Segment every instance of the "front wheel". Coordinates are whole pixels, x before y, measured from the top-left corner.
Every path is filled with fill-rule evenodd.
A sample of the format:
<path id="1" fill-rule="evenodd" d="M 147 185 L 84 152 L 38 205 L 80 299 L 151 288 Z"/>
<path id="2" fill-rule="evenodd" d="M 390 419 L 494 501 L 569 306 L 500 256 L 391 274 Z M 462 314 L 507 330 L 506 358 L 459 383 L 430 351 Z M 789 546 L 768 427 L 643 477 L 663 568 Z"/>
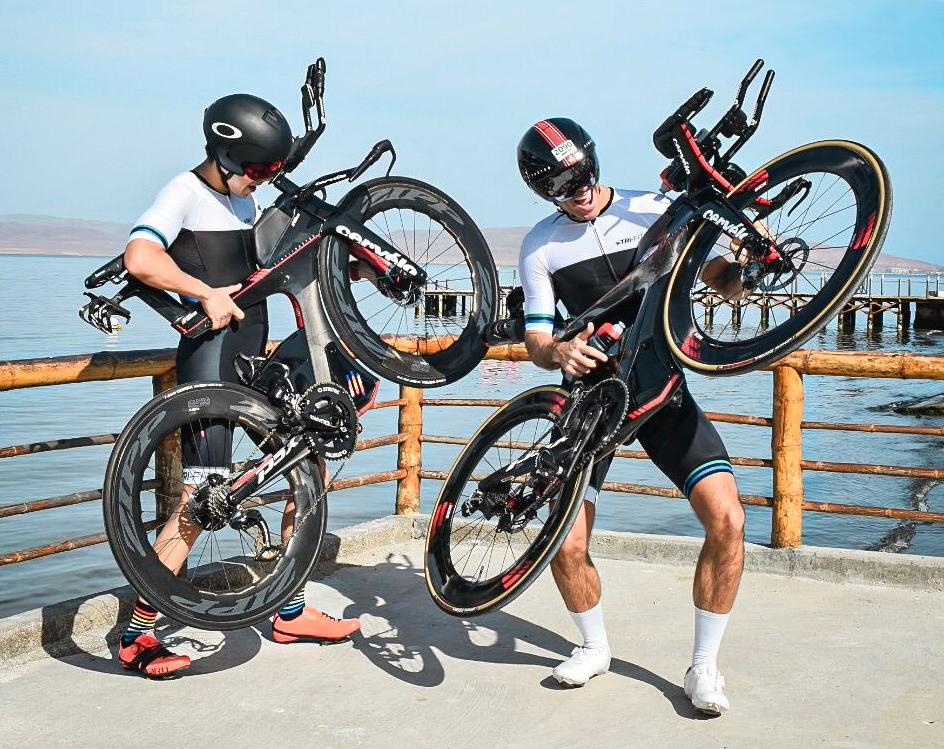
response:
<path id="1" fill-rule="evenodd" d="M 368 280 L 352 280 L 349 244 L 335 237 L 327 238 L 319 256 L 319 274 L 327 292 L 323 296 L 326 311 L 340 338 L 366 366 L 378 374 L 400 384 L 424 387 L 442 386 L 458 380 L 472 370 L 485 355 L 484 334 L 487 327 L 496 318 L 498 289 L 496 267 L 483 236 L 468 214 L 446 194 L 423 182 L 403 177 L 390 177 L 369 181 L 351 190 L 338 205 L 388 242 L 427 273 L 427 280 L 419 293 L 404 299 L 384 293 Z"/>
<path id="2" fill-rule="evenodd" d="M 561 437 L 561 417 L 569 395 L 562 388 L 543 386 L 522 393 L 494 412 L 482 425 L 458 457 L 433 508 L 426 540 L 425 579 L 434 602 L 447 613 L 464 617 L 478 615 L 512 601 L 538 577 L 556 553 L 578 515 L 589 467 L 577 467 L 555 492 L 543 492 L 546 478 L 523 466 L 537 467 L 535 456 Z M 483 491 L 480 481 L 504 468 L 511 475 L 499 486 Z"/>
<path id="3" fill-rule="evenodd" d="M 245 499 L 238 507 L 230 507 L 226 499 L 230 482 L 285 445 L 285 439 L 278 431 L 279 413 L 255 391 L 228 383 L 200 383 L 181 386 L 155 397 L 134 416 L 118 438 L 107 467 L 103 492 L 103 503 L 106 534 L 117 564 L 135 590 L 158 611 L 181 623 L 203 629 L 224 630 L 248 626 L 273 613 L 306 582 L 317 560 L 326 529 L 326 511 L 321 473 L 317 465 L 305 460 L 264 489 L 262 494 Z"/>
<path id="4" fill-rule="evenodd" d="M 663 313 L 664 330 L 672 353 L 684 366 L 707 375 L 729 375 L 751 370 L 780 359 L 803 344 L 832 318 L 857 290 L 880 252 L 890 222 L 892 206 L 891 186 L 884 165 L 872 151 L 858 143 L 836 140 L 807 144 L 774 159 L 743 180 L 728 196 L 774 243 L 785 262 L 777 271 L 765 274 L 750 295 L 735 302 L 725 302 L 701 279 L 706 266 L 719 256 L 730 262 L 739 262 L 738 247 L 707 220 L 697 226 L 671 273 Z"/>

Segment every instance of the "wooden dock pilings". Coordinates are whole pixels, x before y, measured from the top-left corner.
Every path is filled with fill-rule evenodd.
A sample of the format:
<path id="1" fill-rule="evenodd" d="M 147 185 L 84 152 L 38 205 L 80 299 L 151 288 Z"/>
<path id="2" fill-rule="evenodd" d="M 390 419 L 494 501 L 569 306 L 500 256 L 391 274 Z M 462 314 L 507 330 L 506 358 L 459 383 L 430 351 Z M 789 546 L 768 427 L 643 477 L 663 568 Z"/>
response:
<path id="1" fill-rule="evenodd" d="M 771 496 L 741 495 L 742 504 L 772 508 L 771 545 L 778 547 L 795 547 L 802 543 L 803 512 L 820 512 L 930 523 L 944 523 L 944 513 L 811 500 L 804 495 L 803 474 L 808 471 L 944 480 L 944 468 L 884 465 L 868 460 L 852 463 L 804 459 L 802 447 L 804 430 L 825 430 L 944 437 L 944 427 L 803 421 L 803 376 L 820 376 L 944 380 L 944 357 L 903 353 L 839 352 L 800 350 L 766 369 L 774 371 L 772 416 L 707 413 L 712 421 L 771 429 L 771 459 L 733 456 L 730 462 L 738 466 L 773 470 Z M 398 482 L 394 510 L 397 514 L 419 513 L 421 481 L 446 479 L 445 471 L 424 469 L 422 444 L 465 444 L 465 438 L 423 433 L 423 412 L 426 407 L 497 407 L 504 401 L 496 399 L 467 399 L 427 397 L 430 392 L 402 386 L 398 399 L 375 403 L 374 409 L 399 408 L 398 433 L 358 441 L 357 451 L 389 445 L 398 445 L 397 469 L 343 479 L 331 485 L 331 491 L 394 481 Z M 156 393 L 173 384 L 174 350 L 166 349 L 0 362 L 0 391 L 80 382 L 150 376 Z M 89 489 L 67 495 L 24 502 L 0 504 L 0 519 L 69 505 L 101 500 L 101 489 Z M 33 453 L 113 443 L 114 434 L 97 435 L 0 447 L 0 460 Z M 105 542 L 103 533 L 0 554 L 0 567 Z M 605 490 L 666 498 L 681 498 L 681 494 L 672 488 L 613 482 L 604 485 Z M 405 336 L 394 341 L 402 349 L 434 351 L 449 343 L 448 338 L 424 339 Z M 490 348 L 486 358 L 508 361 L 527 361 L 527 350 L 520 344 Z M 621 459 L 646 459 L 644 452 L 622 449 L 615 454 Z"/>

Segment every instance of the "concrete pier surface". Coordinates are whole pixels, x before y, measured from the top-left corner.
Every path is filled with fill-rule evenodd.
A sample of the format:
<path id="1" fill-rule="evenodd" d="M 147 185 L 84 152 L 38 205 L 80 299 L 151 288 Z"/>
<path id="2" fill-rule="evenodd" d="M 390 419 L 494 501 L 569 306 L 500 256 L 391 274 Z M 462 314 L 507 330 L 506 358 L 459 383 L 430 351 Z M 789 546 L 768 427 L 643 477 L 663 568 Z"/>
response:
<path id="1" fill-rule="evenodd" d="M 22 615 L 0 632 L 0 747 L 254 746 L 345 747 L 644 747 L 845 748 L 944 747 L 944 595 L 935 584 L 905 586 L 890 554 L 891 584 L 834 582 L 798 577 L 797 568 L 814 569 L 814 563 L 777 567 L 784 555 L 755 546 L 725 638 L 720 660 L 733 710 L 719 719 L 699 716 L 685 698 L 680 684 L 691 655 L 693 616 L 690 589 L 697 542 L 683 539 L 653 541 L 677 552 L 636 553 L 649 542 L 631 534 L 602 534 L 595 558 L 603 580 L 605 614 L 613 655 L 611 671 L 579 689 L 562 689 L 549 677 L 552 667 L 571 652 L 577 634 L 548 573 L 504 610 L 466 621 L 443 615 L 429 599 L 422 578 L 423 545 L 399 518 L 394 533 L 338 533 L 332 566 L 308 586 L 309 599 L 333 615 L 361 615 L 363 631 L 353 642 L 330 646 L 274 644 L 267 625 L 223 634 L 186 629 L 159 620 L 158 632 L 171 647 L 192 656 L 195 664 L 179 679 L 158 683 L 120 670 L 105 636 L 115 637 L 114 618 L 101 613 L 128 592 L 73 607 L 71 631 L 52 620 L 62 611 Z M 41 616 L 40 650 L 30 650 L 30 617 Z"/>

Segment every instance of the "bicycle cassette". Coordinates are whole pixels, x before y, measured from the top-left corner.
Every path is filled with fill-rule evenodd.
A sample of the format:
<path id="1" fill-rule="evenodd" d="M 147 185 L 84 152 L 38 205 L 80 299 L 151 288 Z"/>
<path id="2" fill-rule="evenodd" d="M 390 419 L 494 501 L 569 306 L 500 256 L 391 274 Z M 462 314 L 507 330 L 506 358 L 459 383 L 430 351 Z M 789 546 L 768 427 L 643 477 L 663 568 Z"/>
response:
<path id="1" fill-rule="evenodd" d="M 609 446 L 611 441 L 624 421 L 630 404 L 629 392 L 625 383 L 617 378 L 608 378 L 580 393 L 565 415 L 561 428 L 566 433 L 573 429 L 579 429 L 588 417 L 591 407 L 600 406 L 602 410 L 600 418 L 584 450 L 582 458 L 584 462 L 604 448 Z"/>
<path id="2" fill-rule="evenodd" d="M 305 437 L 310 447 L 326 460 L 341 460 L 353 454 L 358 431 L 358 421 L 356 408 L 352 399 L 346 390 L 333 383 L 323 383 L 312 386 L 304 393 L 299 403 L 300 416 L 305 428 Z"/>

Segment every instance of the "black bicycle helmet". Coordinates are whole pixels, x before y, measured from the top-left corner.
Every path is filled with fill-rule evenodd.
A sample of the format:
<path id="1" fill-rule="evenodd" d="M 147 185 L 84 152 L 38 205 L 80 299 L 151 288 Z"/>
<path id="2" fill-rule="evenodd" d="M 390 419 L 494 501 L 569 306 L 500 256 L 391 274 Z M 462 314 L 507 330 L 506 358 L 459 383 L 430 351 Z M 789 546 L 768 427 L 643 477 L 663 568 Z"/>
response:
<path id="1" fill-rule="evenodd" d="M 206 139 L 208 155 L 215 160 L 225 172 L 242 176 L 246 164 L 272 164 L 285 161 L 293 142 L 291 127 L 280 111 L 271 104 L 260 98 L 247 94 L 233 94 L 219 99 L 206 108 L 204 115 L 203 128 Z"/>
<path id="2" fill-rule="evenodd" d="M 517 153 L 519 170 L 526 184 L 544 200 L 559 201 L 570 198 L 585 186 L 596 184 L 599 178 L 599 163 L 593 139 L 579 124 L 570 119 L 557 117 L 540 121 L 531 127 L 519 141 Z"/>

